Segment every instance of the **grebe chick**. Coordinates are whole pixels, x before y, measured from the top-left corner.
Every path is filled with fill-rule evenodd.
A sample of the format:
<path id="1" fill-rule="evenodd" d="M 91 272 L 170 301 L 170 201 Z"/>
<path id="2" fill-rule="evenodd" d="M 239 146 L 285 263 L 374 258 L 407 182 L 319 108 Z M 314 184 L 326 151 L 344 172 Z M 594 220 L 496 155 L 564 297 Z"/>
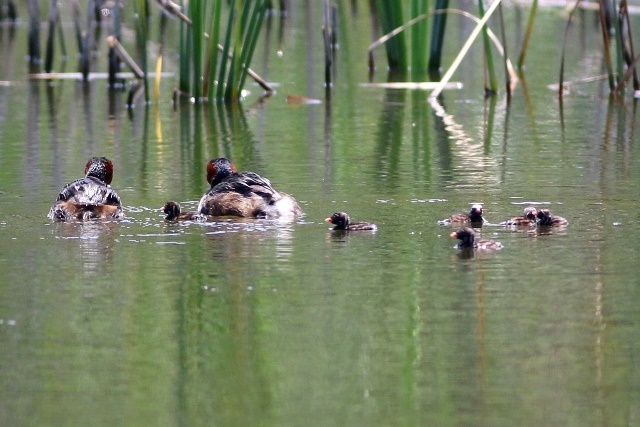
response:
<path id="1" fill-rule="evenodd" d="M 538 226 L 551 227 L 565 227 L 569 225 L 569 221 L 564 218 L 559 216 L 552 215 L 549 209 L 540 209 L 537 214 L 538 222 Z"/>
<path id="2" fill-rule="evenodd" d="M 375 224 L 368 222 L 351 222 L 349 217 L 347 213 L 343 212 L 336 212 L 330 217 L 325 219 L 325 223 L 326 222 L 334 224 L 333 230 L 360 231 L 373 231 L 377 230 L 377 226 Z"/>
<path id="3" fill-rule="evenodd" d="M 500 225 L 515 226 L 531 226 L 536 224 L 537 216 L 537 209 L 533 206 L 528 206 L 524 208 L 522 216 L 513 217 L 508 220 L 501 222 Z"/>
<path id="4" fill-rule="evenodd" d="M 450 234 L 451 237 L 461 240 L 456 246 L 456 248 L 461 249 L 492 250 L 498 250 L 503 248 L 503 244 L 495 240 L 485 239 L 476 239 L 474 230 L 470 228 L 466 227 Z"/>
<path id="5" fill-rule="evenodd" d="M 481 227 L 485 222 L 483 216 L 483 206 L 480 204 L 473 204 L 469 213 L 467 214 L 460 213 L 456 214 L 452 214 L 449 218 L 439 221 L 440 224 L 447 225 L 470 225 L 474 227 Z"/>
<path id="6" fill-rule="evenodd" d="M 181 213 L 181 208 L 179 204 L 173 201 L 168 201 L 162 208 L 162 210 L 166 215 L 165 219 L 168 221 L 204 221 L 207 219 L 205 215 L 203 215 L 196 211 L 192 211 Z"/>

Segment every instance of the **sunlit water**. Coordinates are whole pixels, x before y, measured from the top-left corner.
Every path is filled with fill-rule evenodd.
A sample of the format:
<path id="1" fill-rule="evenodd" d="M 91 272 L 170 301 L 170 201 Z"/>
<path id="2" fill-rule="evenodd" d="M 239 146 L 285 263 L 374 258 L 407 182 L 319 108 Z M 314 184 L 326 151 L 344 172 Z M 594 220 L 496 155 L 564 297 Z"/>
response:
<path id="1" fill-rule="evenodd" d="M 12 67 L 2 68 L 0 80 L 13 82 L 0 88 L 0 414 L 3 425 L 574 425 L 637 425 L 640 421 L 640 282 L 638 278 L 640 161 L 635 105 L 608 103 L 597 83 L 577 87 L 564 104 L 562 125 L 556 96 L 546 85 L 556 83 L 558 51 L 549 62 L 544 42 L 530 54 L 526 89 L 521 83 L 509 105 L 501 94 L 493 105 L 482 98 L 479 77 L 463 69 L 457 77 L 468 86 L 461 92 L 446 92 L 442 101 L 449 118 L 437 117 L 423 93 L 364 88 L 369 22 L 365 13 L 344 19 L 363 28 L 342 44 L 332 102 L 318 105 L 287 105 L 283 99 L 290 93 L 324 99 L 320 38 L 302 38 L 306 9 L 299 5 L 286 23 L 281 57 L 265 49 L 256 59 L 269 79 L 280 82 L 277 95 L 260 103 L 255 94 L 236 109 L 184 106 L 175 111 L 167 99 L 175 81 L 165 82 L 165 95 L 160 106 L 135 107 L 131 119 L 124 108 L 125 94 L 117 94 L 110 106 L 104 82 L 29 83 L 22 80 L 25 28 L 20 28 L 13 43 L 2 28 L 3 49 L 10 49 Z M 172 198 L 192 210 L 205 189 L 204 163 L 217 155 L 232 158 L 240 168 L 268 176 L 276 188 L 296 196 L 306 215 L 294 222 L 224 219 L 203 223 L 165 223 L 159 207 Z M 88 156 L 107 155 L 116 165 L 113 186 L 126 204 L 126 221 L 54 224 L 45 217 L 61 185 L 80 176 Z M 455 249 L 450 229 L 437 221 L 482 202 L 489 225 L 482 228 L 482 237 L 502 241 L 505 249 L 468 258 Z M 568 218 L 570 226 L 562 230 L 515 230 L 496 225 L 532 203 Z M 377 232 L 335 233 L 322 221 L 336 211 L 347 211 L 353 219 L 377 223 Z M 561 18 L 547 11 L 538 30 L 555 36 L 564 30 Z M 596 53 L 588 51 L 568 69 L 577 77 Z"/>

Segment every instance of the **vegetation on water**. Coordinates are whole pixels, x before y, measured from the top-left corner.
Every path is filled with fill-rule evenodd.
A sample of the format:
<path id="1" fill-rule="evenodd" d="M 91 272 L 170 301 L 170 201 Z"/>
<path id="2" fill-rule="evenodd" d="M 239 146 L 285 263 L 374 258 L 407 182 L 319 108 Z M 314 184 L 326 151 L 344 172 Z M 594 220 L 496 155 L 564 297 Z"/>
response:
<path id="1" fill-rule="evenodd" d="M 167 25 L 179 25 L 179 82 L 175 94 L 196 102 L 238 102 L 249 75 L 258 82 L 267 93 L 272 88 L 249 68 L 265 17 L 276 12 L 286 17 L 287 1 L 281 0 L 275 12 L 272 0 L 193 0 L 177 3 L 167 0 L 114 0 L 108 3 L 101 0 L 87 0 L 84 5 L 84 15 L 77 1 L 68 4 L 51 1 L 49 5 L 43 68 L 53 79 L 61 73 L 53 73 L 55 57 L 59 56 L 64 62 L 69 55 L 61 20 L 63 9 L 70 8 L 73 19 L 79 62 L 78 69 L 84 79 L 88 81 L 92 65 L 91 56 L 103 40 L 109 40 L 109 86 L 115 88 L 122 87 L 123 80 L 121 70 L 124 64 L 133 71 L 136 81 L 131 87 L 130 100 L 136 91 L 143 91 L 147 102 L 151 100 L 150 78 L 155 79 L 154 101 L 159 98 L 163 59 L 164 32 Z M 507 50 L 507 40 L 502 7 L 498 0 L 497 17 L 487 18 L 496 8 L 485 9 L 485 2 L 478 0 L 476 14 L 449 8 L 449 0 L 413 0 L 406 2 L 391 0 L 368 0 L 374 28 L 380 28 L 382 37 L 370 46 L 370 70 L 375 70 L 373 51 L 378 45 L 384 45 L 390 80 L 418 82 L 431 79 L 443 87 L 468 50 L 472 48 L 474 35 L 460 50 L 459 57 L 449 69 L 442 62 L 448 23 L 454 13 L 478 21 L 482 42 L 474 45 L 483 50 L 484 68 L 477 73 L 485 78 L 485 93 L 490 96 L 499 92 L 498 73 L 494 58 L 496 52 L 503 58 L 506 91 L 509 96 L 516 77 L 512 71 Z M 602 0 L 592 3 L 576 0 L 568 18 L 565 37 L 572 25 L 577 10 L 592 8 L 597 11 L 603 43 L 603 59 L 610 91 L 613 96 L 623 96 L 625 87 L 632 78 L 634 90 L 640 90 L 636 67 L 638 59 L 633 42 L 631 13 L 626 0 L 616 3 Z M 335 49 L 339 43 L 337 32 L 340 7 L 328 0 L 323 0 L 323 28 L 316 31 L 324 38 L 325 79 L 329 99 L 335 60 Z M 39 0 L 29 0 L 27 6 L 29 29 L 28 57 L 35 73 L 43 60 L 40 45 L 42 15 L 44 11 Z M 518 55 L 517 68 L 524 72 L 528 47 L 533 41 L 535 19 L 539 6 L 538 0 L 532 0 L 527 23 Z M 130 55 L 119 42 L 123 25 L 134 29 L 136 34 L 135 55 Z M 0 20 L 14 22 L 20 18 L 14 0 L 2 0 L 0 4 Z M 565 92 L 564 69 L 566 42 L 562 42 L 558 92 L 561 98 Z M 152 43 L 161 45 L 156 51 L 149 50 Z M 154 26 L 158 26 L 159 37 L 154 37 Z M 450 70 L 444 78 L 439 73 Z M 105 30 L 109 32 L 106 37 L 100 33 Z M 493 32 L 500 34 L 500 43 Z"/>

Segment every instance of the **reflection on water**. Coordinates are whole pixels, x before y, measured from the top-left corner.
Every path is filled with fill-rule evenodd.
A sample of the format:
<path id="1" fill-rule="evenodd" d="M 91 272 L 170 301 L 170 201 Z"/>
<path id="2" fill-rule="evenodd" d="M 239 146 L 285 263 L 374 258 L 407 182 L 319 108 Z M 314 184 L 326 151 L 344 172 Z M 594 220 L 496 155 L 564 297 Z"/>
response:
<path id="1" fill-rule="evenodd" d="M 56 238 L 63 239 L 77 239 L 82 263 L 82 271 L 85 276 L 89 277 L 93 275 L 98 274 L 105 269 L 109 269 L 113 267 L 113 251 L 122 229 L 120 223 L 116 221 L 108 221 L 94 220 L 96 221 L 74 222 L 60 222 L 53 225 Z"/>

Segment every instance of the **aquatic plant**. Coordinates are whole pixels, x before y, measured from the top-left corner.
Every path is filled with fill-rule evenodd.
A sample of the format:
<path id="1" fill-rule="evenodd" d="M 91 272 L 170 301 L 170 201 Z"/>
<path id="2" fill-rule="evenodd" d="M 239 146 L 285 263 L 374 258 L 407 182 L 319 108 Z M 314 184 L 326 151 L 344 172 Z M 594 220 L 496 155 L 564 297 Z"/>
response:
<path id="1" fill-rule="evenodd" d="M 617 7 L 614 2 L 608 2 L 604 0 L 598 0 L 598 14 L 603 43 L 603 60 L 607 73 L 607 80 L 611 95 L 620 96 L 623 92 L 626 83 L 633 75 L 633 85 L 636 92 L 640 87 L 640 83 L 637 76 L 636 65 L 640 57 L 635 56 L 627 0 L 621 0 Z M 582 6 L 581 0 L 577 0 L 570 13 L 565 32 L 562 49 L 558 90 L 558 94 L 561 99 L 567 87 L 564 77 L 565 57 L 568 34 L 576 11 Z M 615 54 L 615 67 L 613 56 Z"/>
<path id="2" fill-rule="evenodd" d="M 227 13 L 225 34 L 222 40 L 222 46 L 218 43 L 225 18 L 222 12 L 222 1 L 191 0 L 187 6 L 187 20 L 181 21 L 180 54 L 180 94 L 189 94 L 198 103 L 206 98 L 210 102 L 218 101 L 233 102 L 239 100 L 249 71 L 249 67 L 260 31 L 266 10 L 267 0 L 230 0 Z M 206 35 L 205 28 L 209 31 Z"/>
<path id="3" fill-rule="evenodd" d="M 411 20 L 402 23 L 402 2 L 390 0 L 378 0 L 378 13 L 382 28 L 386 34 L 377 41 L 371 44 L 369 48 L 369 65 L 372 70 L 374 66 L 372 50 L 381 44 L 385 45 L 390 72 L 404 73 L 410 65 L 412 72 L 411 77 L 419 80 L 427 71 L 433 76 L 437 77 L 440 69 L 446 22 L 446 17 L 450 10 L 446 8 L 449 0 L 437 0 L 433 10 L 434 15 L 430 48 L 427 50 L 428 40 L 428 26 L 431 15 L 428 11 L 429 5 L 427 1 L 412 0 L 411 5 Z M 483 33 L 485 62 L 489 81 L 485 85 L 487 94 L 497 93 L 497 83 L 490 44 L 489 28 L 483 23 L 481 29 Z M 407 58 L 408 47 L 405 41 L 404 31 L 411 27 L 411 63 L 409 64 Z M 478 6 L 481 18 L 485 14 L 482 0 L 478 0 Z M 507 88 L 511 85 L 507 73 Z"/>

